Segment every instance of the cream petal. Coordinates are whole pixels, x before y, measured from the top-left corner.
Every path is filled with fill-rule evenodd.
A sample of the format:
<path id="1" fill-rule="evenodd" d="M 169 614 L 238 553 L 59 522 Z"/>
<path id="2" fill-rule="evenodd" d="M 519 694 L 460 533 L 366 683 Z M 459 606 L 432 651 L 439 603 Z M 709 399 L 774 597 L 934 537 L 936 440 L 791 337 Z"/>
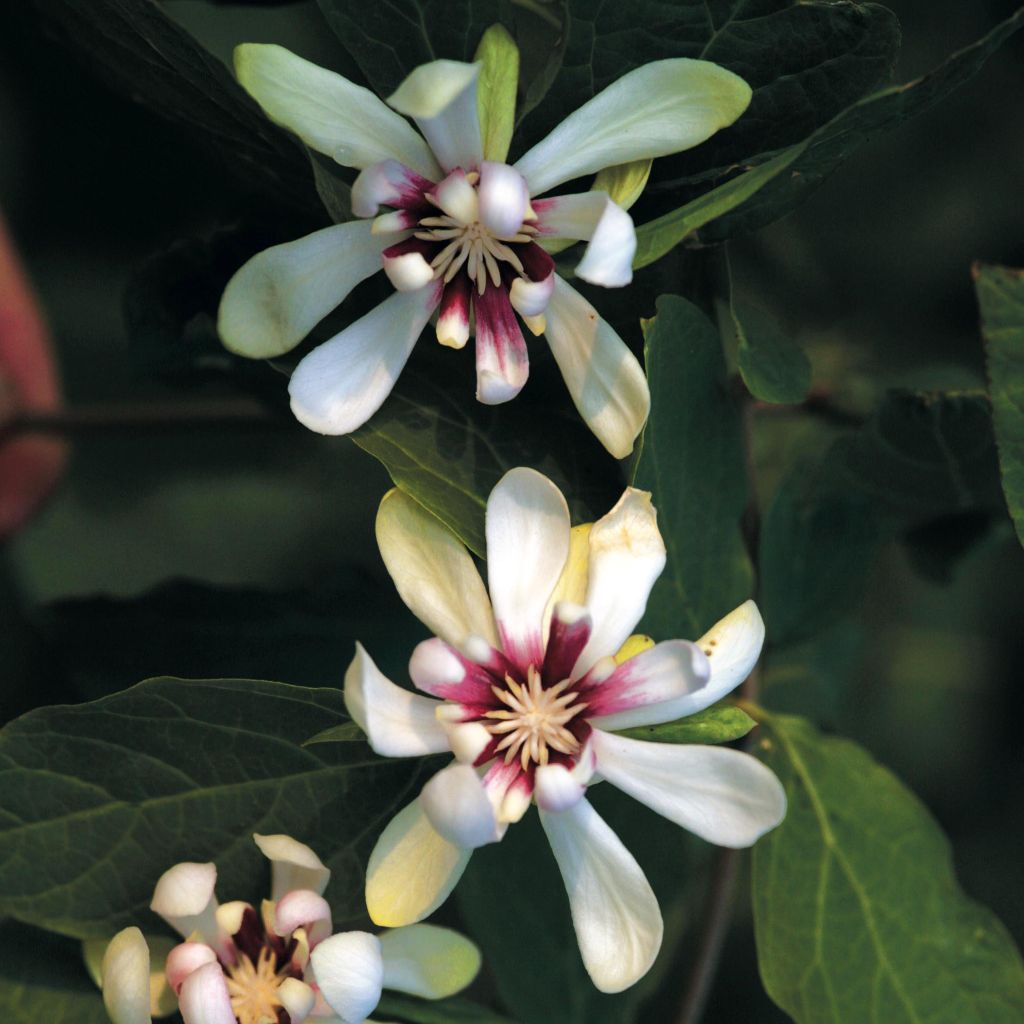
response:
<path id="1" fill-rule="evenodd" d="M 765 625 L 755 602 L 750 599 L 739 606 L 714 625 L 697 643 L 707 656 L 711 665 L 711 676 L 706 696 L 710 698 L 704 706 L 708 706 L 727 694 L 748 678 L 760 656 L 765 634 Z"/>
<path id="2" fill-rule="evenodd" d="M 218 962 L 216 953 L 212 948 L 204 943 L 194 942 L 183 942 L 174 947 L 168 955 L 165 969 L 167 982 L 175 994 L 179 993 L 186 978 L 196 970 L 205 965 Z"/>
<path id="3" fill-rule="evenodd" d="M 151 1024 L 150 1005 L 150 957 L 148 945 L 140 930 L 136 927 L 129 927 L 116 934 L 107 947 L 103 957 L 101 969 L 101 983 L 104 1005 L 113 1024 Z"/>
<path id="4" fill-rule="evenodd" d="M 395 289 L 400 293 L 417 292 L 427 286 L 434 278 L 434 271 L 420 251 L 410 251 L 392 255 L 386 250 L 382 255 L 384 272 Z"/>
<path id="5" fill-rule="evenodd" d="M 219 305 L 217 328 L 222 342 L 231 351 L 250 358 L 273 358 L 292 350 L 329 312 L 341 304 L 355 286 L 382 268 L 381 250 L 401 237 L 393 233 L 373 235 L 369 222 L 351 222 L 327 227 L 297 240 L 268 248 L 247 261 L 228 282 Z"/>
<path id="6" fill-rule="evenodd" d="M 523 668 L 530 664 L 541 665 L 544 651 L 543 635 L 545 607 L 565 565 L 569 549 L 570 520 L 567 504 L 562 494 L 550 480 L 534 470 L 520 467 L 505 473 L 488 498 L 486 517 L 488 580 L 495 617 L 506 653 Z"/>
<path id="7" fill-rule="evenodd" d="M 385 988 L 428 999 L 441 999 L 456 994 L 472 982 L 480 969 L 481 955 L 475 944 L 460 934 L 448 929 L 426 924 L 419 924 L 385 932 L 380 937 L 384 966 L 383 983 Z"/>
<path id="8" fill-rule="evenodd" d="M 471 850 L 500 840 L 505 830 L 497 822 L 495 811 L 479 775 L 471 766 L 457 761 L 438 772 L 424 785 L 420 798 L 422 808 L 434 829 L 446 840 L 462 849 Z"/>
<path id="9" fill-rule="evenodd" d="M 307 889 L 322 895 L 330 880 L 331 872 L 311 848 L 289 836 L 281 834 L 267 835 L 254 834 L 253 839 L 260 851 L 271 863 L 272 880 L 271 899 L 276 902 L 286 893 L 295 889 Z"/>
<path id="10" fill-rule="evenodd" d="M 424 813 L 421 802 L 418 798 L 396 815 L 382 833 L 370 857 L 366 878 L 366 902 L 369 915 L 376 924 L 386 927 L 399 927 L 417 922 L 428 916 L 445 901 L 464 871 L 470 856 L 470 851 L 459 848 L 438 834 Z"/>
<path id="11" fill-rule="evenodd" d="M 308 984 L 296 978 L 289 977 L 282 982 L 277 991 L 277 996 L 288 1014 L 291 1024 L 301 1024 L 308 1017 L 316 1002 L 316 993 Z"/>
<path id="12" fill-rule="evenodd" d="M 467 171 L 477 169 L 482 159 L 482 145 L 477 104 L 477 81 L 480 65 L 446 60 L 438 60 L 418 67 L 411 72 L 388 101 L 391 107 L 414 120 L 428 142 L 435 157 L 445 171 L 460 167 Z"/>
<path id="13" fill-rule="evenodd" d="M 540 195 L 556 185 L 619 164 L 666 155 L 696 146 L 720 129 L 733 123 L 750 104 L 751 88 L 738 76 L 711 62 L 681 58 L 650 62 L 624 75 L 571 114 L 546 137 L 518 160 L 514 166 L 528 181 L 531 196 Z"/>
<path id="14" fill-rule="evenodd" d="M 179 996 L 179 1008 L 185 1024 L 237 1024 L 236 1018 L 232 1009 L 225 976 L 220 965 L 215 962 L 195 969 L 184 981 Z"/>
<path id="15" fill-rule="evenodd" d="M 331 933 L 331 911 L 326 899 L 311 890 L 296 889 L 287 893 L 274 905 L 273 918 L 273 931 L 278 936 L 287 937 L 300 928 L 304 929 L 311 949 Z"/>
<path id="16" fill-rule="evenodd" d="M 418 291 L 396 293 L 334 337 L 309 353 L 296 367 L 289 384 L 292 411 L 298 420 L 310 429 L 322 434 L 337 435 L 349 433 L 365 423 L 377 410 L 391 391 L 414 345 L 440 299 L 440 287 L 429 285 Z"/>
<path id="17" fill-rule="evenodd" d="M 292 131 L 310 147 L 329 156 L 341 165 L 362 169 L 388 159 L 395 159 L 425 177 L 437 179 L 438 167 L 427 145 L 403 118 L 399 116 L 370 91 L 277 45 L 245 43 L 236 48 L 234 57 L 235 71 L 240 83 L 272 120 Z"/>
<path id="18" fill-rule="evenodd" d="M 376 520 L 376 536 L 383 560 L 404 603 L 434 634 L 457 648 L 471 635 L 481 636 L 493 647 L 498 643 L 489 597 L 471 556 L 462 544 L 437 518 L 401 490 L 393 489 L 382 500 Z"/>
<path id="19" fill-rule="evenodd" d="M 554 291 L 545 310 L 546 322 L 545 335 L 577 410 L 605 448 L 616 458 L 624 458 L 632 451 L 634 442 L 646 421 L 650 405 L 650 396 L 644 371 L 637 360 L 611 326 L 601 319 L 594 307 L 568 284 L 556 275 Z"/>
<path id="20" fill-rule="evenodd" d="M 370 746 L 380 755 L 394 757 L 418 756 L 447 751 L 449 747 L 447 734 L 437 719 L 436 712 L 439 702 L 401 688 L 386 678 L 376 666 L 361 644 L 357 643 L 355 656 L 345 675 L 344 696 L 346 708 L 352 718 L 366 734 Z"/>
<path id="21" fill-rule="evenodd" d="M 379 1003 L 382 990 L 383 963 L 380 943 L 376 936 L 365 932 L 354 931 L 335 934 L 325 940 L 312 952 L 312 964 L 317 983 L 327 1003 L 348 1024 L 361 1024 Z"/>
<path id="22" fill-rule="evenodd" d="M 529 208 L 529 194 L 523 176 L 506 164 L 484 161 L 480 166 L 479 199 L 479 216 L 481 221 L 490 232 L 500 238 L 510 238 L 518 233 Z"/>
<path id="23" fill-rule="evenodd" d="M 149 908 L 187 939 L 196 932 L 207 943 L 219 950 L 225 937 L 221 933 L 216 920 L 217 900 L 215 894 L 217 872 L 214 863 L 183 862 L 173 866 L 159 877 Z"/>
<path id="24" fill-rule="evenodd" d="M 525 278 L 517 278 L 513 281 L 509 290 L 509 299 L 513 308 L 525 318 L 530 317 L 536 317 L 542 315 L 546 309 L 555 288 L 556 274 L 553 272 L 538 282 Z"/>
<path id="25" fill-rule="evenodd" d="M 560 813 L 540 812 L 540 819 L 549 840 L 568 893 L 573 922 L 584 964 L 596 987 L 602 992 L 613 993 L 628 988 L 645 975 L 652 965 L 661 947 L 663 924 L 656 898 L 639 865 L 610 828 L 584 797 L 569 809 Z"/>
<path id="26" fill-rule="evenodd" d="M 477 190 L 467 181 L 466 172 L 460 167 L 456 167 L 432 190 L 431 195 L 443 213 L 465 225 L 471 224 L 478 220 L 480 214 Z"/>
<path id="27" fill-rule="evenodd" d="M 646 742 L 613 735 L 595 728 L 592 741 L 597 758 L 597 770 L 603 778 L 663 816 L 711 843 L 732 848 L 746 848 L 782 821 L 786 810 L 785 790 L 773 772 L 751 755 L 724 747 Z"/>

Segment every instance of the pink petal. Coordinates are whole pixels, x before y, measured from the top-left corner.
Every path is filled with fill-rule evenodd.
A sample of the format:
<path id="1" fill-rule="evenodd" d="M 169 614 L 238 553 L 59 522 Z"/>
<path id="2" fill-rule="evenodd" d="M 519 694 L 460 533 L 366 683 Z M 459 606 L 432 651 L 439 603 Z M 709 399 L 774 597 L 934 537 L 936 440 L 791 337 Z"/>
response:
<path id="1" fill-rule="evenodd" d="M 590 636 L 592 625 L 591 619 L 585 607 L 567 602 L 558 602 L 553 609 L 548 642 L 544 660 L 542 675 L 546 684 L 553 685 L 569 677 Z"/>
<path id="2" fill-rule="evenodd" d="M 474 295 L 474 307 L 476 323 L 477 400 L 490 405 L 503 403 L 515 397 L 526 383 L 529 370 L 529 360 L 525 341 L 510 302 L 508 290 L 503 285 L 495 286 L 489 281 L 483 293 Z"/>
<path id="3" fill-rule="evenodd" d="M 392 158 L 370 166 L 361 171 L 352 187 L 351 199 L 353 215 L 362 218 L 373 217 L 381 205 L 403 209 L 426 208 L 425 192 L 433 188 L 434 183 Z"/>
<path id="4" fill-rule="evenodd" d="M 445 285 L 435 334 L 440 344 L 456 349 L 464 347 L 469 338 L 470 314 L 470 301 L 471 283 L 466 273 L 459 272 L 449 283 Z"/>

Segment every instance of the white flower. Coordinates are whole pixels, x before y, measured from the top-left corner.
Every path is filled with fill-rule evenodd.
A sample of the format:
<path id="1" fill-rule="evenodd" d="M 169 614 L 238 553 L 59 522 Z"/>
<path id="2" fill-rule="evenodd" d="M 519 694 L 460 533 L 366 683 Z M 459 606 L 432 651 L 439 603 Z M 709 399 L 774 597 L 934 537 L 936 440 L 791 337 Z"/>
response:
<path id="1" fill-rule="evenodd" d="M 394 757 L 450 752 L 456 756 L 387 827 L 371 856 L 367 874 L 367 908 L 376 923 L 395 927 L 420 920 L 442 904 L 457 882 L 474 847 L 497 841 L 534 801 L 566 885 L 583 960 L 598 989 L 612 993 L 630 986 L 649 970 L 661 945 L 662 921 L 656 899 L 636 861 L 584 796 L 588 785 L 602 778 L 711 843 L 746 848 L 783 819 L 785 794 L 776 776 L 751 755 L 721 747 L 646 742 L 615 735 L 615 730 L 670 721 L 702 710 L 728 694 L 750 673 L 760 653 L 765 627 L 752 600 L 734 610 L 699 640 L 625 645 L 665 564 L 665 550 L 648 493 L 630 488 L 608 514 L 591 526 L 571 529 L 566 501 L 548 478 L 522 467 L 506 474 L 490 494 L 486 517 L 489 595 L 467 551 L 441 523 L 398 490 L 383 498 L 376 529 L 384 560 L 406 605 L 437 635 L 415 648 L 408 667 L 414 685 L 432 697 L 419 696 L 387 680 L 360 646 L 345 678 L 345 704 L 377 753 Z"/>
<path id="2" fill-rule="evenodd" d="M 331 933 L 330 909 L 322 895 L 331 874 L 309 847 L 283 834 L 253 837 L 272 865 L 272 899 L 264 901 L 259 911 L 245 902 L 219 903 L 215 895 L 216 869 L 213 864 L 181 863 L 166 871 L 155 887 L 151 908 L 187 940 L 169 950 L 163 968 L 152 969 L 150 945 L 136 926 L 118 933 L 105 948 L 98 974 L 107 1011 L 114 1024 L 149 1024 L 154 1016 L 180 1011 L 185 1024 L 263 1024 L 284 1019 L 293 1024 L 361 1024 L 378 1003 L 384 987 L 432 999 L 444 998 L 466 987 L 479 970 L 480 954 L 470 941 L 449 930 L 424 924 L 375 935 L 364 932 Z M 86 947 L 87 960 L 95 950 Z"/>
<path id="3" fill-rule="evenodd" d="M 477 104 L 478 65 L 439 59 L 412 72 L 386 104 L 368 91 L 275 45 L 244 44 L 235 51 L 237 78 L 270 117 L 343 166 L 361 170 L 352 190 L 352 212 L 364 220 L 336 225 L 255 255 L 229 282 L 221 302 L 217 327 L 227 348 L 250 357 L 275 357 L 293 348 L 361 282 L 383 267 L 396 293 L 302 359 L 290 380 L 291 407 L 302 424 L 323 434 L 347 434 L 363 424 L 386 399 L 421 332 L 437 310 L 436 339 L 458 349 L 475 333 L 478 400 L 490 404 L 505 402 L 519 393 L 528 376 L 528 351 L 516 314 L 533 334 L 545 334 L 577 409 L 603 444 L 616 458 L 628 455 L 649 411 L 649 395 L 643 370 L 624 343 L 584 297 L 554 273 L 554 261 L 537 241 L 557 238 L 589 241 L 575 275 L 594 284 L 615 288 L 629 283 L 636 240 L 630 216 L 599 190 L 536 200 L 551 188 L 614 165 L 666 155 L 695 146 L 739 117 L 750 101 L 750 88 L 735 75 L 712 63 L 688 59 L 661 60 L 635 69 L 592 98 L 511 166 L 502 153 L 483 152 Z M 421 135 L 400 114 L 414 119 Z"/>

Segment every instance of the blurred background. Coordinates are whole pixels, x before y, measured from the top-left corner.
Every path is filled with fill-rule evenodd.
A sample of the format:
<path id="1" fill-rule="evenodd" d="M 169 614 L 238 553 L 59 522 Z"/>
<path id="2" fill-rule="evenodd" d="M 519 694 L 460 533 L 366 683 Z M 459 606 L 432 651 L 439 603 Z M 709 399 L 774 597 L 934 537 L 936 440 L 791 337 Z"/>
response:
<path id="1" fill-rule="evenodd" d="M 4 664 L 3 720 L 39 704 L 90 699 L 153 675 L 262 675 L 307 685 L 338 685 L 355 635 L 387 637 L 416 630 L 393 597 L 372 537 L 377 500 L 390 485 L 382 466 L 347 441 L 318 438 L 227 385 L 214 359 L 207 380 L 183 389 L 157 377 L 125 329 L 125 292 L 157 251 L 259 215 L 265 199 L 249 192 L 223 160 L 186 131 L 108 88 L 73 54 L 48 37 L 32 4 L 7 4 L 0 13 L 0 206 L 50 327 L 72 424 L 67 469 L 48 503 L 0 547 L 0 664 Z M 1024 267 L 1024 35 L 1010 40 L 975 79 L 938 107 L 867 147 L 838 170 L 795 214 L 729 247 L 739 292 L 772 311 L 810 354 L 816 373 L 846 410 L 866 414 L 888 386 L 959 388 L 984 386 L 984 363 L 970 269 L 976 259 Z M 995 909 L 1019 942 L 1024 940 L 1024 893 L 1019 872 L 1024 830 L 1024 762 L 1016 724 L 1024 649 L 1024 556 L 1007 520 L 977 526 L 957 521 L 950 530 L 974 542 L 964 556 L 925 572 L 915 545 L 891 542 L 873 565 L 866 597 L 856 617 L 866 636 L 850 685 L 830 722 L 863 744 L 922 797 L 950 837 L 959 876 L 966 891 Z M 344 59 L 312 2 L 277 8 L 172 0 L 165 8 L 225 61 L 238 41 L 277 41 L 322 64 L 340 66 Z M 995 2 L 892 0 L 905 37 L 894 80 L 910 81 L 984 33 L 1015 6 Z M 759 989 L 749 919 L 739 910 L 707 1020 L 784 1020 Z M 783 415 L 767 423 L 757 450 L 766 494 L 793 451 L 816 446 L 828 428 L 817 420 Z"/>

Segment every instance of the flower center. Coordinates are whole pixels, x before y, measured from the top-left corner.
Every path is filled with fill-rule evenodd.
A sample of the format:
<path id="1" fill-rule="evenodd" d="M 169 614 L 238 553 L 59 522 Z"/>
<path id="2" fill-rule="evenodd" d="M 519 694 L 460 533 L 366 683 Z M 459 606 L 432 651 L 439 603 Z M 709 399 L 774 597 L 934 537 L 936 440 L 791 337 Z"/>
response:
<path id="1" fill-rule="evenodd" d="M 284 1007 L 278 997 L 278 991 L 282 983 L 289 975 L 286 971 L 276 972 L 276 956 L 267 946 L 260 951 L 255 965 L 248 955 L 241 953 L 237 964 L 229 968 L 227 982 L 231 1005 L 239 1024 L 277 1024 L 279 1017 L 278 1010 Z"/>
<path id="2" fill-rule="evenodd" d="M 518 756 L 525 771 L 531 760 L 538 765 L 548 764 L 550 749 L 570 756 L 579 752 L 581 744 L 568 727 L 568 723 L 588 706 L 578 701 L 579 693 L 567 690 L 571 681 L 567 679 L 545 689 L 538 669 L 531 665 L 528 671 L 526 684 L 521 684 L 509 676 L 505 677 L 505 687 L 491 686 L 495 697 L 505 705 L 506 709 L 486 712 L 484 717 L 493 720 L 484 724 L 493 735 L 502 737 L 495 752 L 505 751 L 505 763 L 509 764 Z"/>

